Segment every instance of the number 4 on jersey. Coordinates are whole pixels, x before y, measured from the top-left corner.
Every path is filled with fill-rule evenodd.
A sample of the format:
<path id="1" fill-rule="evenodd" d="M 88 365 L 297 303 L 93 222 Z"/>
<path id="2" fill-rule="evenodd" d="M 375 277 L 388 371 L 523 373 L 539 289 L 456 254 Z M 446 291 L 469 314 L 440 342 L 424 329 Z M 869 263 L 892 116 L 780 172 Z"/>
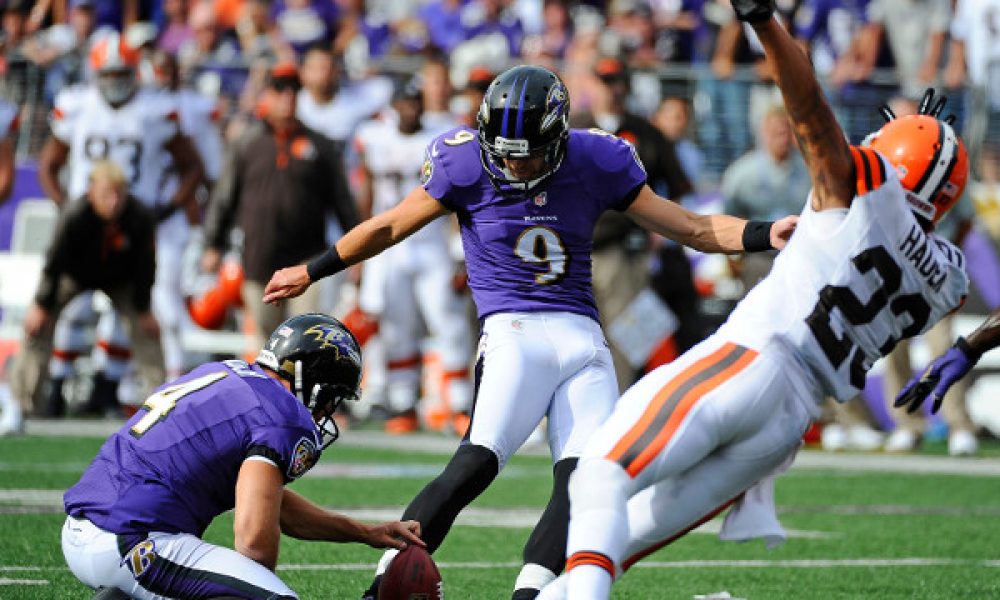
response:
<path id="1" fill-rule="evenodd" d="M 145 434 L 152 426 L 166 417 L 175 406 L 177 401 L 189 394 L 204 388 L 213 383 L 222 379 L 228 374 L 224 371 L 213 373 L 179 384 L 165 388 L 153 394 L 147 398 L 142 407 L 149 411 L 130 428 L 130 432 L 134 437 L 138 438 Z"/>

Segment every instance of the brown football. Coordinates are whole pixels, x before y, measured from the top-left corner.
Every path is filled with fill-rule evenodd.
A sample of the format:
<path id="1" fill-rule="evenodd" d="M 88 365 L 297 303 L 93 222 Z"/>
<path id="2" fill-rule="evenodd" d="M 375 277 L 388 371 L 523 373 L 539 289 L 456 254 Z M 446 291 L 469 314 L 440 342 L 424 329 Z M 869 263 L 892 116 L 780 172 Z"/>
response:
<path id="1" fill-rule="evenodd" d="M 434 561 L 425 549 L 410 543 L 406 549 L 400 552 L 392 561 L 382 577 L 379 589 L 378 600 L 442 600 L 443 595 L 441 575 Z"/>

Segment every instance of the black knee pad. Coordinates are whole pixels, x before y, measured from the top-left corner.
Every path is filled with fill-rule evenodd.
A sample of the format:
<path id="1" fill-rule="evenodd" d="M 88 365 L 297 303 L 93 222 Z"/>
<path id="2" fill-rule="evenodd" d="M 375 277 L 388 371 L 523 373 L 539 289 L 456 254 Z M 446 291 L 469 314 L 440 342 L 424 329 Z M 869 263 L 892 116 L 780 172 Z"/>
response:
<path id="1" fill-rule="evenodd" d="M 500 470 L 497 456 L 490 450 L 482 446 L 463 443 L 455 453 L 443 472 L 426 486 L 409 505 L 402 516 L 403 520 L 416 520 L 421 523 L 422 538 L 428 546 L 428 550 L 432 552 L 440 545 L 459 512 L 483 492 L 495 478 Z"/>
<path id="2" fill-rule="evenodd" d="M 556 463 L 553 468 L 554 478 L 552 492 L 547 506 L 524 548 L 523 559 L 525 564 L 538 564 L 559 575 L 564 568 L 570 509 L 568 486 L 569 479 L 578 462 L 579 458 L 567 458 Z"/>

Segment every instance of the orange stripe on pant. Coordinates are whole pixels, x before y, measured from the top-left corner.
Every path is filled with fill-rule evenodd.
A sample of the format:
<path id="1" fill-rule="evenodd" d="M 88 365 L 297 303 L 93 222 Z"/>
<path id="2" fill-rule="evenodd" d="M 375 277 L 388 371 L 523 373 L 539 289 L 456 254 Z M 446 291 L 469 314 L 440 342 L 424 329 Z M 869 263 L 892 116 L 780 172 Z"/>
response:
<path id="1" fill-rule="evenodd" d="M 616 461 L 634 478 L 665 448 L 689 412 L 699 399 L 724 383 L 738 373 L 757 357 L 757 352 L 727 341 L 722 347 L 694 363 L 668 382 L 654 397 L 636 424 L 624 435 L 607 456 L 609 460 Z"/>
<path id="2" fill-rule="evenodd" d="M 605 569 L 611 576 L 613 580 L 615 577 L 615 571 L 613 561 L 607 556 L 603 554 L 591 551 L 579 551 L 570 556 L 567 560 L 566 567 L 567 572 L 578 566 L 585 565 L 592 565 Z"/>

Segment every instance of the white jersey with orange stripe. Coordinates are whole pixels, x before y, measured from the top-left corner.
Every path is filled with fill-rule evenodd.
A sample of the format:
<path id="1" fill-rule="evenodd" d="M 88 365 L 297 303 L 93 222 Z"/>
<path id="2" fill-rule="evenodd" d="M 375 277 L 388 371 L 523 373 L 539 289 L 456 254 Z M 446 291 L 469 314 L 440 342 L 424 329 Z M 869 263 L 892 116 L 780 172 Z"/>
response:
<path id="1" fill-rule="evenodd" d="M 67 191 L 69 198 L 74 199 L 86 193 L 89 175 L 95 161 L 109 159 L 119 164 L 129 182 L 129 192 L 150 206 L 166 200 L 160 198 L 170 160 L 165 145 L 179 133 L 179 114 L 175 100 L 168 95 L 142 88 L 126 103 L 116 109 L 106 102 L 95 86 L 75 86 L 64 90 L 57 95 L 51 117 L 52 135 L 70 147 Z"/>
<path id="2" fill-rule="evenodd" d="M 435 129 L 423 129 L 411 134 L 400 133 L 395 113 L 386 110 L 383 118 L 367 121 L 359 126 L 354 138 L 354 146 L 364 165 L 371 174 L 373 199 L 372 214 L 379 214 L 396 206 L 410 191 L 419 185 L 427 147 L 442 131 Z M 405 257 L 418 248 L 433 248 L 447 256 L 447 219 L 439 218 L 386 252 Z"/>
<path id="3" fill-rule="evenodd" d="M 850 208 L 816 212 L 808 201 L 792 239 L 777 258 L 770 274 L 741 301 L 719 333 L 738 343 L 758 351 L 775 337 L 786 344 L 810 371 L 825 393 L 845 402 L 863 389 L 866 374 L 874 362 L 889 353 L 899 341 L 922 333 L 963 303 L 970 283 L 964 269 L 964 255 L 955 245 L 923 230 L 907 204 L 906 193 L 890 163 L 869 148 L 854 148 L 856 163 L 864 167 L 857 177 L 857 193 Z"/>

